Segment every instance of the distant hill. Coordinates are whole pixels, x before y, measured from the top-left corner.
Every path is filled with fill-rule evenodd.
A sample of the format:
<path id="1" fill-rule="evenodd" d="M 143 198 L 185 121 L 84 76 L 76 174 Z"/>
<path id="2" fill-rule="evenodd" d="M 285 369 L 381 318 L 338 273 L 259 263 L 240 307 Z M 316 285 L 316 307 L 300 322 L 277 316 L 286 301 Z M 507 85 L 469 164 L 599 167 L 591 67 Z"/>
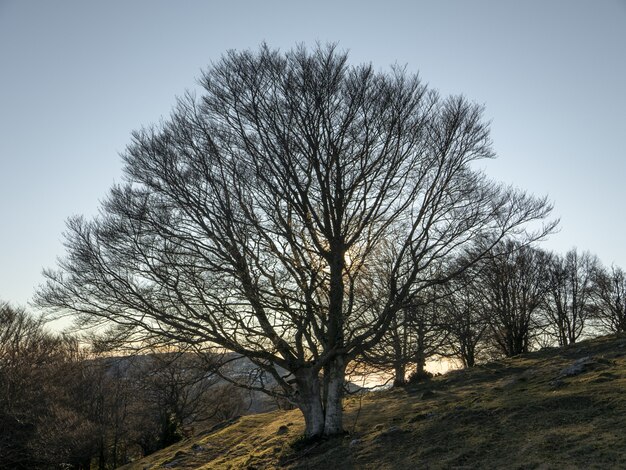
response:
<path id="1" fill-rule="evenodd" d="M 626 337 L 603 337 L 560 349 L 549 349 L 479 366 L 470 370 L 455 371 L 422 383 L 347 399 L 345 425 L 348 433 L 342 437 L 307 445 L 298 440 L 304 429 L 299 411 L 278 411 L 242 417 L 219 428 L 209 429 L 166 449 L 122 468 L 129 470 L 149 470 L 162 468 L 199 469 L 268 469 L 272 468 L 347 469 L 403 469 L 426 468 L 589 469 L 626 468 Z"/>

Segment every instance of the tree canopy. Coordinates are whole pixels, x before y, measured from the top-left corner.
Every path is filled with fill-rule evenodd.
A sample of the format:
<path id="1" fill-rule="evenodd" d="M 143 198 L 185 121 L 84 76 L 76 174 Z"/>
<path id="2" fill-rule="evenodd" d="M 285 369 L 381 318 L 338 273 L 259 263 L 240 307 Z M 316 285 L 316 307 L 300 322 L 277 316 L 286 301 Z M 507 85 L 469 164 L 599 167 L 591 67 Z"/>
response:
<path id="1" fill-rule="evenodd" d="M 201 94 L 186 93 L 163 123 L 137 131 L 123 156 L 125 183 L 113 187 L 96 219 L 70 218 L 66 235 L 67 254 L 56 270 L 46 271 L 47 283 L 38 294 L 38 304 L 63 312 L 74 312 L 85 325 L 114 322 L 125 333 L 163 337 L 201 348 L 216 347 L 248 356 L 269 378 L 248 385 L 286 396 L 304 412 L 308 436 L 342 432 L 341 398 L 346 363 L 379 341 L 393 317 L 425 288 L 442 280 L 441 271 L 448 279 L 477 262 L 499 241 L 512 234 L 535 240 L 550 231 L 555 223 L 535 224 L 536 231 L 527 231 L 527 223 L 544 220 L 552 208 L 547 201 L 489 180 L 472 162 L 494 156 L 481 107 L 459 96 L 443 98 L 404 68 L 377 73 L 371 65 L 351 65 L 337 46 L 298 47 L 284 54 L 263 44 L 258 51 L 228 52 L 200 77 Z M 441 270 L 451 256 L 465 261 Z"/>

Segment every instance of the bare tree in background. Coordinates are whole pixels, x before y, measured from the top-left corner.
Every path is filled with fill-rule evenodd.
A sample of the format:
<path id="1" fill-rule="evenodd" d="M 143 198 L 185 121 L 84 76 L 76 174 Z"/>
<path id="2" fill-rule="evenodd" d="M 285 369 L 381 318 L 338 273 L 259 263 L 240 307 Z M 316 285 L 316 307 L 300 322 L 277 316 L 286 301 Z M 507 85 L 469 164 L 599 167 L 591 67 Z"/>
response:
<path id="1" fill-rule="evenodd" d="M 181 438 L 184 427 L 203 421 L 211 425 L 241 413 L 245 405 L 243 398 L 231 385 L 216 382 L 215 376 L 206 373 L 206 362 L 195 355 L 177 353 L 134 357 L 99 357 L 89 353 L 75 337 L 47 332 L 41 320 L 22 309 L 0 302 L 0 469 L 14 470 L 64 468 L 78 470 L 115 468 L 128 462 L 130 458 L 160 449 L 171 442 L 172 438 Z"/>
<path id="2" fill-rule="evenodd" d="M 367 366 L 387 370 L 392 370 L 394 374 L 393 386 L 401 386 L 407 384 L 407 373 L 414 378 L 423 378 L 428 375 L 425 368 L 428 360 L 444 353 L 444 346 L 447 345 L 448 333 L 443 324 L 444 317 L 441 313 L 441 300 L 437 291 L 439 286 L 433 285 L 421 292 L 419 296 L 413 299 L 393 317 L 385 334 L 376 345 L 364 352 L 362 360 Z"/>
<path id="3" fill-rule="evenodd" d="M 35 432 L 36 417 L 32 410 L 33 403 L 40 403 L 30 383 L 34 382 L 33 377 L 37 369 L 36 364 L 45 360 L 46 354 L 41 353 L 47 349 L 39 346 L 39 342 L 43 347 L 44 334 L 41 328 L 41 323 L 29 317 L 23 309 L 13 307 L 7 303 L 0 302 L 0 469 L 20 468 L 26 468 L 33 463 L 28 444 Z"/>
<path id="4" fill-rule="evenodd" d="M 626 273 L 619 267 L 612 266 L 611 268 L 606 268 L 602 267 L 598 269 L 595 279 L 595 287 L 596 303 L 593 316 L 598 322 L 602 329 L 610 333 L 626 333 Z"/>
<path id="5" fill-rule="evenodd" d="M 594 295 L 594 279 L 598 266 L 598 260 L 588 252 L 578 253 L 576 249 L 572 249 L 563 256 L 553 255 L 549 265 L 549 279 L 548 292 L 544 309 L 547 322 L 547 330 L 551 336 L 555 338 L 561 346 L 575 343 L 582 335 L 593 309 Z"/>
<path id="6" fill-rule="evenodd" d="M 201 76 L 202 95 L 181 98 L 169 119 L 160 125 L 137 132 L 124 155 L 126 183 L 113 188 L 98 217 L 89 222 L 80 217 L 69 220 L 66 243 L 68 253 L 57 271 L 47 271 L 48 284 L 38 293 L 39 306 L 77 314 L 84 326 L 113 321 L 134 335 L 157 335 L 201 348 L 213 346 L 244 355 L 260 367 L 304 414 L 307 437 L 342 433 L 342 395 L 346 363 L 378 342 L 396 314 L 432 280 L 423 275 L 433 263 L 464 250 L 469 241 L 481 236 L 489 247 L 508 234 L 524 232 L 525 223 L 544 219 L 552 209 L 545 201 L 496 184 L 469 166 L 474 161 L 492 157 L 488 128 L 481 118 L 481 108 L 460 97 L 442 99 L 413 76 L 396 67 L 390 73 L 376 73 L 371 65 L 350 66 L 346 55 L 329 46 L 308 51 L 302 46 L 284 54 L 264 46 L 257 52 L 230 52 Z M 378 247 L 393 237 L 399 248 L 389 265 L 389 277 L 375 315 L 366 299 L 356 294 L 377 262 Z M 553 229 L 551 223 L 526 236 L 534 239 Z M 470 265 L 483 255 L 477 252 L 466 259 Z"/>
<path id="7" fill-rule="evenodd" d="M 483 286 L 479 272 L 475 269 L 470 269 L 444 286 L 447 292 L 442 301 L 443 317 L 442 321 L 448 334 L 448 344 L 450 355 L 461 360 L 464 367 L 473 367 L 480 356 L 480 345 L 484 342 L 489 325 L 485 299 L 482 292 Z"/>
<path id="8" fill-rule="evenodd" d="M 154 351 L 148 355 L 134 357 L 130 375 L 143 398 L 133 412 L 141 419 L 153 425 L 141 427 L 148 433 L 141 437 L 141 444 L 145 454 L 167 446 L 181 439 L 187 430 L 203 423 L 216 424 L 240 414 L 245 410 L 243 395 L 230 384 L 222 382 L 216 374 L 212 372 L 211 358 L 200 357 L 183 349 L 182 351 Z M 150 433 L 151 429 L 157 431 L 156 436 Z"/>
<path id="9" fill-rule="evenodd" d="M 48 469 L 64 464 L 69 467 L 78 469 L 89 468 L 90 459 L 95 446 L 93 435 L 94 427 L 76 409 L 70 390 L 77 378 L 76 371 L 80 366 L 81 357 L 76 343 L 72 338 L 51 334 L 45 331 L 40 319 L 31 316 L 24 309 L 0 302 L 0 469 Z"/>
<path id="10" fill-rule="evenodd" d="M 409 328 L 413 331 L 414 340 L 412 357 L 416 368 L 411 377 L 422 378 L 428 376 L 426 369 L 427 361 L 443 354 L 448 341 L 448 331 L 445 329 L 442 302 L 443 291 L 440 286 L 435 285 L 423 290 L 420 294 L 408 307 L 406 312 Z"/>
<path id="11" fill-rule="evenodd" d="M 538 328 L 537 317 L 540 308 L 544 302 L 548 289 L 548 264 L 551 258 L 546 252 L 518 242 L 509 240 L 498 245 L 486 261 L 481 272 L 482 291 L 486 304 L 491 337 L 498 351 L 508 357 L 528 352 Z"/>

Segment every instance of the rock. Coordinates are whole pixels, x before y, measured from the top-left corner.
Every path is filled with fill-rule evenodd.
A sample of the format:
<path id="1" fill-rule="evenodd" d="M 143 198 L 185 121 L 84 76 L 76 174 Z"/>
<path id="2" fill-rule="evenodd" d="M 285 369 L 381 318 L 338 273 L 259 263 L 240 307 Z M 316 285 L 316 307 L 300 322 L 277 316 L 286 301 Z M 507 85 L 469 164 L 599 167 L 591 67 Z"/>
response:
<path id="1" fill-rule="evenodd" d="M 561 370 L 558 377 L 569 377 L 578 375 L 584 372 L 588 365 L 594 362 L 590 356 L 586 356 L 577 360 L 569 366 Z"/>
<path id="2" fill-rule="evenodd" d="M 205 447 L 202 446 L 196 443 L 191 446 L 191 450 L 195 452 L 200 452 L 205 450 Z"/>
<path id="3" fill-rule="evenodd" d="M 289 429 L 286 425 L 281 425 L 278 429 L 276 433 L 278 435 L 283 435 L 287 433 L 288 433 Z"/>
<path id="4" fill-rule="evenodd" d="M 354 439 L 349 443 L 349 447 L 352 448 L 360 444 L 361 442 L 361 440 L 359 439 Z"/>

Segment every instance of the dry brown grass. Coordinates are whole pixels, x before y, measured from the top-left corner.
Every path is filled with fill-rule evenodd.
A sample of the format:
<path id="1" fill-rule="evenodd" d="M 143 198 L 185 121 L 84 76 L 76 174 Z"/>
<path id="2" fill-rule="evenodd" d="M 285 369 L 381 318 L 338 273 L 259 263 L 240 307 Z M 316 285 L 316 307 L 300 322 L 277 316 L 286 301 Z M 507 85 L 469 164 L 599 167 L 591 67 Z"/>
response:
<path id="1" fill-rule="evenodd" d="M 626 393 L 626 338 L 604 337 L 559 350 L 543 351 L 480 366 L 472 370 L 454 372 L 425 383 L 349 399 L 345 401 L 347 435 L 330 440 L 309 444 L 298 442 L 304 427 L 299 411 L 277 412 L 243 417 L 228 427 L 211 433 L 201 434 L 125 467 L 129 470 L 168 468 L 191 469 L 268 469 L 272 468 L 369 469 L 457 468 L 557 469 L 568 468 L 626 468 Z M 561 377 L 562 370 L 581 358 L 588 358 L 581 374 Z M 282 425 L 288 428 L 283 435 L 277 431 Z"/>

